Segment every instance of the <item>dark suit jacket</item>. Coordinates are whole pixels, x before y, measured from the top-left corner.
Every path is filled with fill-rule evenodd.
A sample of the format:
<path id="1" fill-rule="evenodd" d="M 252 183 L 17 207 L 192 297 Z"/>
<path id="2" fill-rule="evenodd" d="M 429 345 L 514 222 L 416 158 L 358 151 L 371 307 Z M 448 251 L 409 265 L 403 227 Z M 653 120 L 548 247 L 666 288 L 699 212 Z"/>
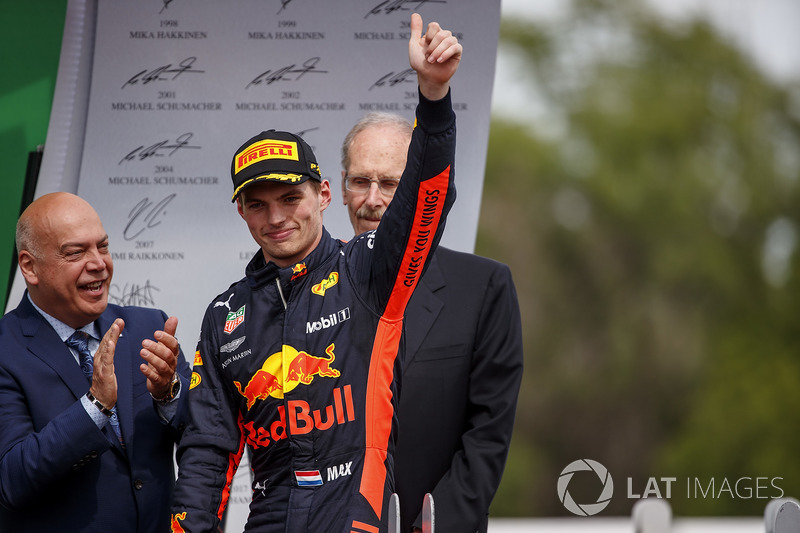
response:
<path id="1" fill-rule="evenodd" d="M 124 318 L 125 326 L 115 351 L 115 371 L 118 383 L 117 411 L 126 447 L 122 449 L 109 427 L 99 430 L 79 401 L 90 387 L 74 357 L 54 330 L 29 302 L 26 293 L 18 307 L 0 320 L 0 532 L 126 532 L 151 533 L 169 531 L 169 505 L 175 477 L 173 469 L 173 447 L 186 421 L 189 368 L 183 356 L 179 362 L 182 390 L 177 411 L 170 426 L 160 419 L 139 368 L 141 341 L 163 327 L 167 317 L 163 312 L 151 309 L 110 305 L 98 320 L 100 332 L 105 333 L 117 317 Z"/>
<path id="2" fill-rule="evenodd" d="M 456 533 L 486 531 L 489 505 L 500 482 L 511 437 L 523 363 L 520 317 L 515 288 L 508 267 L 495 261 L 439 247 L 406 309 L 405 330 L 406 363 L 401 381 L 398 440 L 395 455 L 395 479 L 401 507 L 402 532 L 407 533 L 416 520 L 417 526 L 424 493 L 431 492 L 434 498 L 436 530 Z"/>

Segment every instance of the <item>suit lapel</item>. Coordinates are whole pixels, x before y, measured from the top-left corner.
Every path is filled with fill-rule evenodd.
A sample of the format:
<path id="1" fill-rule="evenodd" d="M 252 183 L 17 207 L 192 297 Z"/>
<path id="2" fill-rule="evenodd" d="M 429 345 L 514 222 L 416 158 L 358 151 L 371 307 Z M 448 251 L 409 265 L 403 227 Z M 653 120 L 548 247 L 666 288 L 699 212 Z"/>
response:
<path id="1" fill-rule="evenodd" d="M 406 351 L 404 371 L 415 358 L 419 348 L 442 309 L 444 305 L 442 301 L 435 293 L 446 286 L 446 282 L 440 267 L 437 253 L 434 253 L 426 271 L 419 284 L 416 288 L 406 312 L 406 334 L 405 347 Z"/>
<path id="2" fill-rule="evenodd" d="M 55 331 L 30 303 L 26 293 L 19 307 L 22 333 L 29 341 L 28 348 L 31 353 L 45 363 L 56 373 L 77 399 L 86 393 L 88 389 L 88 383 L 86 378 L 72 353 Z"/>

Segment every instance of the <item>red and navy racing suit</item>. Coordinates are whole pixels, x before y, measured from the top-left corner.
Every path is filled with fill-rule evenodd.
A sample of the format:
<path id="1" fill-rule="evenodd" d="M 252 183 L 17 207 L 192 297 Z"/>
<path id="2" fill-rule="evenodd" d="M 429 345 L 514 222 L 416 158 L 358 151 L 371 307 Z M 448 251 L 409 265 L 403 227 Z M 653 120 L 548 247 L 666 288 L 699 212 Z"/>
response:
<path id="1" fill-rule="evenodd" d="M 178 450 L 179 472 L 172 518 L 173 531 L 216 532 L 227 502 L 231 481 L 246 445 L 252 450 L 253 496 L 245 532 L 348 532 L 375 533 L 386 530 L 386 506 L 393 489 L 393 453 L 398 385 L 395 379 L 400 363 L 403 312 L 428 260 L 440 237 L 447 212 L 454 201 L 455 118 L 449 96 L 434 103 L 421 97 L 407 165 L 394 198 L 377 231 L 363 234 L 348 243 L 333 239 L 325 229 L 316 249 L 296 265 L 280 269 L 258 252 L 246 268 L 246 276 L 216 298 L 206 310 L 195 360 L 189 398 L 192 421 L 185 431 Z"/>

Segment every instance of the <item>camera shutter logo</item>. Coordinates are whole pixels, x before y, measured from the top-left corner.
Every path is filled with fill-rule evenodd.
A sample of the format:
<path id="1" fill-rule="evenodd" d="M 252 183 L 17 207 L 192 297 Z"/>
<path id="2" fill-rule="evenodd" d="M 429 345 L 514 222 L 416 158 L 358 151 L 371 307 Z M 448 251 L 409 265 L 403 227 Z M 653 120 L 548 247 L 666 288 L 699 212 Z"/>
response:
<path id="1" fill-rule="evenodd" d="M 602 511 L 610 502 L 613 495 L 613 481 L 609 472 L 604 466 L 596 461 L 589 459 L 581 459 L 573 462 L 563 469 L 558 480 L 557 487 L 559 498 L 566 509 L 576 515 L 583 516 L 592 516 Z M 592 471 L 596 474 L 603 485 L 602 490 L 595 503 L 579 504 L 574 501 L 567 489 L 570 482 L 574 474 L 580 471 Z"/>

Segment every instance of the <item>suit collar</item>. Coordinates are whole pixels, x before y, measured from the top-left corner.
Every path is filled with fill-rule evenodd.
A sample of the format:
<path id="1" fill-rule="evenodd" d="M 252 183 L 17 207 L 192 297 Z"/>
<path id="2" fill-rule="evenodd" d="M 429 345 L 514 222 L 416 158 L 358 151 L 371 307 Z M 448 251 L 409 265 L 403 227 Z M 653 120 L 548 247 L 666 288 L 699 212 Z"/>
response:
<path id="1" fill-rule="evenodd" d="M 434 253 L 431 258 L 431 260 L 425 273 L 421 280 L 421 284 L 427 287 L 430 292 L 434 292 L 446 286 L 446 281 L 442 272 L 440 265 L 438 254 Z"/>
<path id="2" fill-rule="evenodd" d="M 419 348 L 444 306 L 444 302 L 435 293 L 446 286 L 446 281 L 440 266 L 437 253 L 434 253 L 428 266 L 413 294 L 406 311 L 405 326 L 406 324 L 405 347 L 406 354 L 404 368 L 408 366 L 415 357 Z M 413 306 L 413 312 L 408 312 Z M 409 331 L 414 333 L 408 335 Z"/>
<path id="3" fill-rule="evenodd" d="M 82 331 L 97 339 L 102 338 L 97 333 L 97 325 L 95 320 L 76 330 L 71 325 L 66 324 L 37 306 L 30 296 L 31 293 L 25 292 L 27 300 L 33 307 L 56 332 L 64 343 L 71 336 L 74 331 Z"/>

